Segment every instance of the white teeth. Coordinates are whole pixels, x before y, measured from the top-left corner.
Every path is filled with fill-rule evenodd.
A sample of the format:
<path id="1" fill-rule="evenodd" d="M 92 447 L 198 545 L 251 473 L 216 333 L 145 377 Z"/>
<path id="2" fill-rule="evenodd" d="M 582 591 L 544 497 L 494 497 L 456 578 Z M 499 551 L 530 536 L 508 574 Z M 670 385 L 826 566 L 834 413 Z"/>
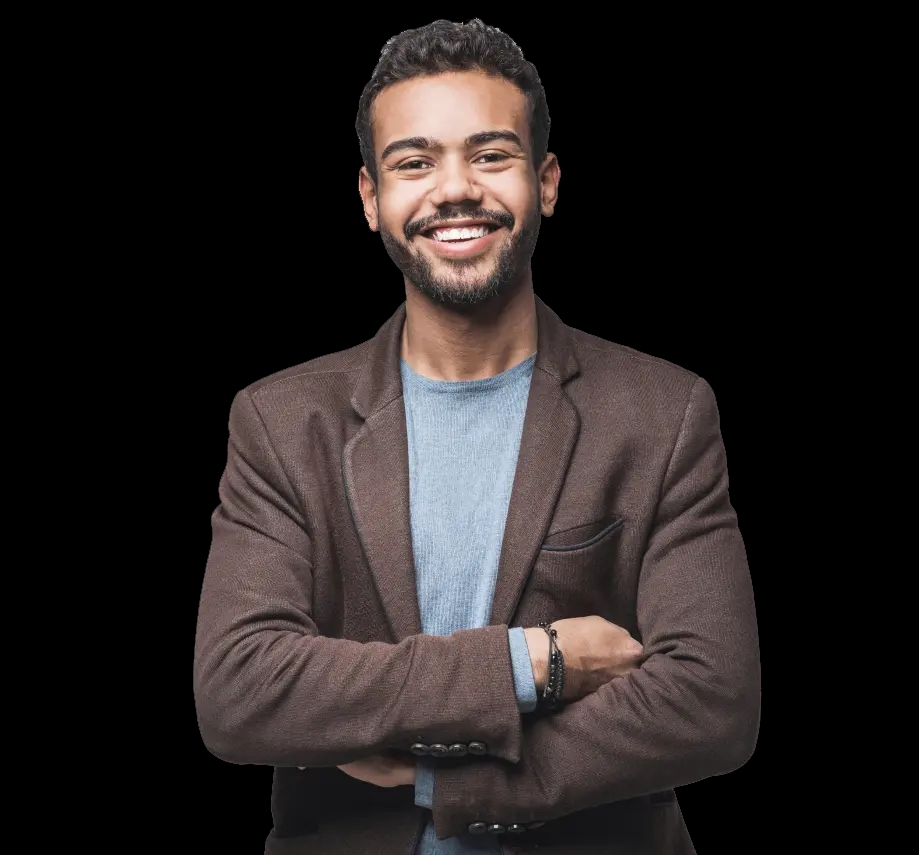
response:
<path id="1" fill-rule="evenodd" d="M 441 229 L 433 232 L 433 238 L 438 241 L 453 240 L 463 240 L 484 237 L 489 231 L 486 226 L 479 226 L 477 227 L 465 228 Z"/>

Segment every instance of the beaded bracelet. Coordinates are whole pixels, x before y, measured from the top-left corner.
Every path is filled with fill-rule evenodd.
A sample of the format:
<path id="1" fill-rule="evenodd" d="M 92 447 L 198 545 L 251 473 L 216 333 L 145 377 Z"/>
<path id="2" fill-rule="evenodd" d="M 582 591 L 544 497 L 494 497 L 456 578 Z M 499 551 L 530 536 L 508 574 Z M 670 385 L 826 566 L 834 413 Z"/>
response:
<path id="1" fill-rule="evenodd" d="M 565 666 L 563 657 L 557 643 L 557 631 L 551 627 L 551 623 L 544 621 L 539 621 L 538 626 L 544 629 L 549 637 L 549 649 L 548 674 L 545 688 L 539 701 L 542 708 L 550 710 L 554 710 L 560 705 L 563 692 Z"/>

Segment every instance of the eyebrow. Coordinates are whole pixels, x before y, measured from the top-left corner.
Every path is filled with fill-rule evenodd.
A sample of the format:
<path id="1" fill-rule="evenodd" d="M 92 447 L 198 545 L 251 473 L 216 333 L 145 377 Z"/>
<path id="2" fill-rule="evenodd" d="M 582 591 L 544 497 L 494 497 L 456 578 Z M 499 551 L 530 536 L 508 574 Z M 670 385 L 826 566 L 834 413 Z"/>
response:
<path id="1" fill-rule="evenodd" d="M 381 155 L 381 162 L 395 152 L 406 149 L 417 149 L 442 150 L 445 146 L 441 141 L 425 137 L 417 136 L 395 141 L 386 146 Z M 465 139 L 463 145 L 467 148 L 499 140 L 509 142 L 523 150 L 522 142 L 517 134 L 509 130 L 494 130 L 475 133 Z"/>

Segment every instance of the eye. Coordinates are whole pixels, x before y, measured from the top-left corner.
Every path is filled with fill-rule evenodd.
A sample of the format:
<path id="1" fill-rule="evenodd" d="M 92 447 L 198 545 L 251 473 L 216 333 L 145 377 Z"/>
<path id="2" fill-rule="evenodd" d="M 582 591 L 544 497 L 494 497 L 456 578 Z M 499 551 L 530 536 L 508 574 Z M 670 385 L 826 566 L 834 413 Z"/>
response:
<path id="1" fill-rule="evenodd" d="M 490 158 L 491 159 L 484 162 L 488 163 L 496 163 L 508 159 L 508 156 L 504 154 L 495 152 L 491 152 L 480 156 L 477 160 L 481 161 L 486 158 Z"/>
<path id="2" fill-rule="evenodd" d="M 415 159 L 417 160 L 413 160 L 407 161 L 399 165 L 397 169 L 405 171 L 411 171 L 415 170 L 420 166 L 426 166 L 430 165 L 424 161 Z"/>

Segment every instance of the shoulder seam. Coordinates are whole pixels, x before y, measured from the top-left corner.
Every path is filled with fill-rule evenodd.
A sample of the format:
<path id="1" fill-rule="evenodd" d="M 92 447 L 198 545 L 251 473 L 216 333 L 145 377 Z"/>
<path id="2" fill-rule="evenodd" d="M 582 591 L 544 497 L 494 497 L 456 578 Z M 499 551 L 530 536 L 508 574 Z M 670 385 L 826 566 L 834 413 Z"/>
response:
<path id="1" fill-rule="evenodd" d="M 356 367 L 348 369 L 336 369 L 309 371 L 304 371 L 268 382 L 252 390 L 251 394 L 253 398 L 260 395 L 275 386 L 292 380 L 311 375 L 334 374 L 349 374 L 360 369 Z"/>
<path id="2" fill-rule="evenodd" d="M 699 375 L 692 371 L 662 358 L 639 353 L 625 346 L 610 342 L 608 347 L 603 348 L 584 342 L 579 342 L 579 346 L 593 351 L 599 353 L 606 353 L 614 351 L 622 355 L 627 356 L 637 361 L 651 364 L 664 365 L 677 370 L 690 378 L 696 379 Z"/>

